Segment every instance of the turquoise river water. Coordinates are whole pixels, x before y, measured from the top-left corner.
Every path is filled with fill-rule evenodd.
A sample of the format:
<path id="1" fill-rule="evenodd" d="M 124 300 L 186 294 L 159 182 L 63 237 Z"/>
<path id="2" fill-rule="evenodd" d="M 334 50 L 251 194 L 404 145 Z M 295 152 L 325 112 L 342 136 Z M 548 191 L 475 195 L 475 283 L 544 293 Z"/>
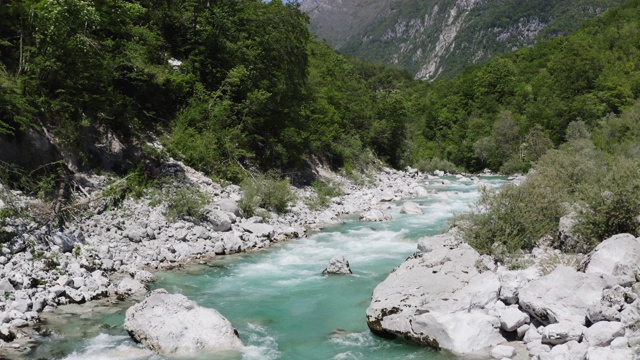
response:
<path id="1" fill-rule="evenodd" d="M 358 222 L 356 217 L 347 218 L 345 224 L 329 228 L 305 238 L 289 241 L 260 252 L 217 258 L 204 265 L 195 265 L 183 270 L 157 273 L 159 281 L 152 288 L 165 288 L 170 292 L 181 293 L 203 306 L 216 308 L 236 326 L 246 347 L 241 352 L 229 354 L 208 354 L 202 359 L 261 359 L 418 359 L 437 360 L 456 359 L 453 355 L 418 347 L 401 342 L 381 339 L 371 334 L 366 325 L 365 313 L 374 287 L 385 279 L 389 272 L 415 251 L 417 238 L 445 231 L 453 214 L 467 211 L 480 196 L 475 184 L 454 182 L 450 185 L 431 187 L 437 193 L 425 198 L 412 199 L 424 210 L 424 215 L 400 215 L 399 208 L 403 201 L 391 204 L 394 221 L 383 223 Z M 61 316 L 47 324 L 55 334 L 41 339 L 41 346 L 29 357 L 52 359 L 164 359 L 156 355 L 151 355 L 129 339 L 122 326 L 125 312 L 130 303 L 120 303 L 72 316 Z M 329 259 L 340 252 L 349 260 L 354 274 L 350 276 L 325 276 L 321 274 Z M 494 185 L 502 184 L 503 178 L 484 178 Z"/>

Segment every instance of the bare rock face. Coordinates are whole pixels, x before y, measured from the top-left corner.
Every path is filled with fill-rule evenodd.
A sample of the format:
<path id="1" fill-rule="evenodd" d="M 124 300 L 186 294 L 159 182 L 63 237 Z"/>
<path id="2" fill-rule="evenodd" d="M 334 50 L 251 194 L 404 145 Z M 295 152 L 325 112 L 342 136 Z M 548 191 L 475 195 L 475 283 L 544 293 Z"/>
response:
<path id="1" fill-rule="evenodd" d="M 591 273 L 587 274 L 579 272 L 569 266 L 558 266 L 553 272 L 539 279 L 532 281 L 519 291 L 519 305 L 527 312 L 534 317 L 541 323 L 545 325 L 566 321 L 584 325 L 590 308 L 600 303 L 605 289 L 609 289 L 617 285 L 616 279 L 609 275 L 598 273 Z"/>
<path id="2" fill-rule="evenodd" d="M 500 319 L 492 309 L 498 306 L 500 283 L 497 275 L 491 272 L 479 273 L 475 265 L 481 256 L 467 244 L 461 244 L 450 247 L 444 245 L 455 241 L 445 241 L 444 235 L 433 237 L 433 243 L 429 245 L 429 238 L 421 240 L 421 248 L 428 251 L 417 253 L 402 264 L 383 282 L 375 288 L 371 303 L 366 313 L 369 328 L 376 334 L 391 338 L 398 337 L 439 349 L 444 349 L 460 354 L 469 354 L 496 345 L 504 340 L 500 333 Z"/>
<path id="3" fill-rule="evenodd" d="M 243 346 L 237 331 L 227 319 L 214 309 L 201 307 L 193 301 L 180 294 L 170 294 L 161 289 L 153 292 L 141 302 L 129 308 L 126 313 L 125 328 L 134 341 L 140 342 L 159 354 L 180 357 L 192 357 L 199 354 L 224 351 L 237 351 Z"/>
<path id="4" fill-rule="evenodd" d="M 613 236 L 599 244 L 587 257 L 585 273 L 603 273 L 616 277 L 621 285 L 626 286 L 630 286 L 637 282 L 635 275 L 640 272 L 640 241 L 631 234 L 619 234 Z"/>
<path id="5" fill-rule="evenodd" d="M 331 258 L 327 267 L 323 270 L 322 274 L 353 274 L 351 269 L 349 263 L 346 259 L 342 254 L 338 254 Z"/>

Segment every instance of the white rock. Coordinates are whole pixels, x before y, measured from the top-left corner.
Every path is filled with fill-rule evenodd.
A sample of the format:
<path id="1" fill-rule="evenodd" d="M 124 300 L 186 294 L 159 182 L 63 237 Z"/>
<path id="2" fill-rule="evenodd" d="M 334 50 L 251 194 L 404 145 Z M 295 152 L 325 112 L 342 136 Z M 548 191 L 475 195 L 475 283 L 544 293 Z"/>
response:
<path id="1" fill-rule="evenodd" d="M 522 312 L 516 307 L 512 306 L 504 310 L 500 316 L 501 328 L 507 332 L 511 332 L 516 330 L 523 325 L 529 322 L 529 315 Z"/>
<path id="2" fill-rule="evenodd" d="M 564 321 L 559 323 L 548 325 L 543 329 L 542 336 L 542 343 L 555 345 L 564 343 L 575 340 L 579 342 L 586 328 L 583 325 L 571 322 Z"/>
<path id="3" fill-rule="evenodd" d="M 503 267 L 498 273 L 501 284 L 500 299 L 507 304 L 514 304 L 518 303 L 518 296 L 520 289 L 530 282 L 539 278 L 543 275 L 537 267 L 530 267 L 523 270 L 505 270 Z"/>
<path id="4" fill-rule="evenodd" d="M 148 271 L 144 270 L 139 270 L 135 272 L 134 279 L 139 281 L 142 283 L 151 283 L 156 281 L 156 276 L 152 273 Z"/>
<path id="5" fill-rule="evenodd" d="M 585 360 L 635 360 L 633 353 L 630 349 L 612 349 L 609 347 L 590 347 L 587 352 Z"/>
<path id="6" fill-rule="evenodd" d="M 337 254 L 331 258 L 327 267 L 323 270 L 322 274 L 352 274 L 352 271 L 350 267 L 349 263 L 346 259 L 342 254 Z"/>
<path id="7" fill-rule="evenodd" d="M 127 276 L 119 283 L 116 290 L 116 294 L 121 295 L 119 296 L 125 297 L 146 292 L 148 289 L 146 285 L 139 281 L 134 279 Z"/>
<path id="8" fill-rule="evenodd" d="M 491 356 L 495 359 L 500 360 L 504 358 L 510 359 L 515 356 L 516 352 L 514 347 L 506 345 L 498 345 L 491 350 Z"/>
<path id="9" fill-rule="evenodd" d="M 599 244 L 588 256 L 588 262 L 585 273 L 603 273 L 617 277 L 621 285 L 626 286 L 630 286 L 636 282 L 635 276 L 640 270 L 640 241 L 630 234 L 619 234 L 613 236 Z"/>
<path id="10" fill-rule="evenodd" d="M 270 225 L 266 224 L 255 223 L 249 222 L 241 223 L 241 227 L 246 231 L 261 237 L 269 238 L 273 237 L 274 233 L 274 227 Z"/>
<path id="11" fill-rule="evenodd" d="M 387 212 L 383 210 L 377 209 L 372 209 L 360 215 L 359 219 L 361 220 L 359 221 L 378 222 L 388 221 L 392 220 L 392 216 Z"/>
<path id="12" fill-rule="evenodd" d="M 475 265 L 480 255 L 466 243 L 453 248 L 434 246 L 430 252 L 419 252 L 408 259 L 389 275 L 386 280 L 377 286 L 373 294 L 371 304 L 367 310 L 367 321 L 370 329 L 375 333 L 390 337 L 398 336 L 421 344 L 444 349 L 461 354 L 472 353 L 488 347 L 496 345 L 504 341 L 499 331 L 500 323 L 497 317 L 489 315 L 487 309 L 495 306 L 500 286 L 497 276 L 491 272 L 478 273 Z"/>
<path id="13" fill-rule="evenodd" d="M 549 324 L 561 321 L 568 321 L 584 325 L 589 307 L 599 304 L 604 290 L 617 285 L 617 280 L 609 275 L 594 273 L 586 274 L 577 272 L 574 268 L 566 266 L 558 266 L 553 272 L 539 279 L 530 282 L 519 291 L 519 304 L 524 310 L 543 324 Z"/>
<path id="14" fill-rule="evenodd" d="M 625 332 L 625 326 L 620 322 L 614 322 L 602 321 L 594 324 L 584 332 L 584 340 L 591 346 L 605 347 L 609 345 L 615 337 L 623 336 Z"/>
<path id="15" fill-rule="evenodd" d="M 230 218 L 224 211 L 216 209 L 205 208 L 205 212 L 209 223 L 214 231 L 224 232 L 231 230 L 232 227 Z"/>
<path id="16" fill-rule="evenodd" d="M 125 328 L 129 334 L 134 340 L 142 343 L 162 355 L 167 355 L 179 357 L 191 357 L 200 354 L 232 350 L 239 350 L 243 345 L 236 330 L 229 321 L 214 309 L 202 307 L 180 294 L 169 294 L 162 290 L 156 290 L 141 302 L 129 308 L 126 313 Z"/>
<path id="17" fill-rule="evenodd" d="M 421 208 L 414 202 L 410 201 L 405 201 L 401 207 L 400 212 L 402 214 L 423 214 L 423 212 Z"/>
<path id="18" fill-rule="evenodd" d="M 319 219 L 321 223 L 321 224 L 332 225 L 338 224 L 342 224 L 343 222 L 341 219 L 340 220 L 334 211 L 328 209 L 319 214 Z"/>
<path id="19" fill-rule="evenodd" d="M 627 338 L 623 337 L 617 337 L 611 342 L 610 347 L 612 349 L 626 349 L 629 347 L 629 343 Z"/>

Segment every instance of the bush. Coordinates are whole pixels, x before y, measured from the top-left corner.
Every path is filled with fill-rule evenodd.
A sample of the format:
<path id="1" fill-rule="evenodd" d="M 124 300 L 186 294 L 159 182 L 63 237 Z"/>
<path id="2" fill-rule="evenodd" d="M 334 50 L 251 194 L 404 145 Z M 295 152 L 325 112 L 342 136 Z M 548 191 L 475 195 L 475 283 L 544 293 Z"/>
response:
<path id="1" fill-rule="evenodd" d="M 205 216 L 203 209 L 209 202 L 207 195 L 198 189 L 193 187 L 183 187 L 166 191 L 168 192 L 167 201 L 167 207 L 165 211 L 165 215 L 170 221 L 174 221 L 181 219 L 200 221 L 204 220 Z"/>
<path id="2" fill-rule="evenodd" d="M 501 174 L 510 175 L 518 173 L 525 173 L 527 169 L 526 163 L 523 162 L 518 154 L 514 154 L 501 166 L 499 171 Z"/>
<path id="3" fill-rule="evenodd" d="M 334 197 L 341 196 L 343 192 L 340 185 L 330 180 L 326 181 L 320 180 L 316 180 L 311 184 L 317 194 L 314 200 L 308 204 L 309 207 L 314 209 L 326 207 L 328 204 L 330 199 Z"/>
<path id="4" fill-rule="evenodd" d="M 621 233 L 630 233 L 636 236 L 640 235 L 640 162 L 633 160 L 614 156 L 609 163 L 607 174 L 595 184 L 585 184 L 580 189 L 582 203 L 578 212 L 578 221 L 575 232 L 582 242 L 592 247 L 613 235 Z"/>
<path id="5" fill-rule="evenodd" d="M 498 192 L 490 190 L 483 190 L 482 198 L 477 207 L 471 214 L 461 216 L 469 222 L 461 221 L 461 229 L 467 242 L 481 253 L 497 255 L 498 249 L 505 248 L 509 254 L 521 249 L 532 249 L 540 238 L 553 232 L 554 227 L 557 233 L 558 222 L 564 211 L 562 197 L 554 196 L 558 186 L 538 186 L 534 180 L 530 179 L 519 186 L 507 184 Z"/>
<path id="6" fill-rule="evenodd" d="M 454 174 L 459 172 L 456 166 L 451 162 L 447 160 L 443 160 L 437 157 L 432 158 L 420 160 L 415 166 L 419 171 L 427 173 L 431 173 L 436 170 L 441 170 L 445 172 Z"/>
<path id="7" fill-rule="evenodd" d="M 519 186 L 505 185 L 500 192 L 485 191 L 480 202 L 471 214 L 465 215 L 461 227 L 466 240 L 481 253 L 494 254 L 500 243 L 510 254 L 520 249 L 529 250 L 544 236 L 552 236 L 559 247 L 557 239 L 559 219 L 572 208 L 578 208 L 577 224 L 574 232 L 577 241 L 575 248 L 562 250 L 588 250 L 612 235 L 625 232 L 640 236 L 640 161 L 619 156 L 615 156 L 575 143 L 581 146 L 566 145 L 561 150 L 551 150 L 541 158 L 526 181 Z"/>
<path id="8" fill-rule="evenodd" d="M 283 213 L 287 212 L 289 203 L 295 200 L 295 196 L 291 190 L 288 179 L 280 179 L 274 172 L 266 175 L 261 175 L 255 178 L 247 178 L 240 185 L 243 191 L 243 195 L 238 204 L 240 208 L 246 216 L 254 216 L 258 208 L 261 208 L 278 213 Z"/>

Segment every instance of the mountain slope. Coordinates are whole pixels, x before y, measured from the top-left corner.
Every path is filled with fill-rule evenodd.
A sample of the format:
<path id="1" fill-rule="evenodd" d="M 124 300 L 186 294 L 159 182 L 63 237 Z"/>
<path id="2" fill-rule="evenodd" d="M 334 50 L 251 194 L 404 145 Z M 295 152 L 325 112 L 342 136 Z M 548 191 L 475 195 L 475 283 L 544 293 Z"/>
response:
<path id="1" fill-rule="evenodd" d="M 525 2 L 514 0 L 440 0 L 430 1 L 408 0 L 305 0 L 300 8 L 310 16 L 312 31 L 340 51 L 365 59 L 403 67 L 420 79 L 434 79 L 440 76 L 449 76 L 471 64 L 480 64 L 497 54 L 532 45 L 539 39 L 568 34 L 578 29 L 585 20 L 598 16 L 623 0 L 534 0 Z"/>

